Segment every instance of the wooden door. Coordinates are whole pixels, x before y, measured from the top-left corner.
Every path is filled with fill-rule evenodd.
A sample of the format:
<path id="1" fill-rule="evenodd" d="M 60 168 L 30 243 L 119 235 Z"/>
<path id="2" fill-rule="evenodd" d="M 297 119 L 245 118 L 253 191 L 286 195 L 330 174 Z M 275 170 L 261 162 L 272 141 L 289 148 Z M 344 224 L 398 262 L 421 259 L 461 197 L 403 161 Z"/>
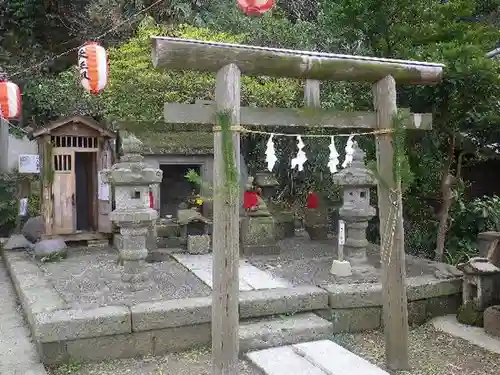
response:
<path id="1" fill-rule="evenodd" d="M 53 181 L 53 234 L 70 234 L 75 232 L 75 221 L 76 217 L 75 212 L 75 159 L 73 150 L 63 152 L 54 152 L 53 157 L 54 180 Z"/>
<path id="2" fill-rule="evenodd" d="M 113 152 L 109 140 L 103 140 L 98 154 L 97 167 L 97 182 L 98 210 L 98 231 L 101 233 L 112 233 L 112 224 L 110 219 L 110 215 L 112 208 L 111 201 L 112 203 L 112 193 L 111 188 L 108 184 L 104 184 L 100 176 L 100 171 L 111 168 Z"/>

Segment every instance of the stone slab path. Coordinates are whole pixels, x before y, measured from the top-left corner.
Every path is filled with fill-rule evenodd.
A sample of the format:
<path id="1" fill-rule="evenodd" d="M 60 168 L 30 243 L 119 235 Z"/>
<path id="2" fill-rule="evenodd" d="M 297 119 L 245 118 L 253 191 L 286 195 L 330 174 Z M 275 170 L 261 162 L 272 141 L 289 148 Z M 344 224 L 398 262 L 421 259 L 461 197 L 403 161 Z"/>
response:
<path id="1" fill-rule="evenodd" d="M 267 375 L 343 375 L 347 374 L 354 375 L 389 375 L 387 372 L 362 358 L 350 352 L 334 342 L 327 340 L 317 341 L 251 352 L 247 354 L 247 358 Z"/>
<path id="2" fill-rule="evenodd" d="M 288 281 L 273 276 L 269 273 L 262 270 L 252 265 L 245 260 L 241 259 L 239 266 L 239 287 L 240 291 L 247 291 L 265 289 L 287 288 L 292 286 Z M 180 263 L 188 269 L 207 285 L 212 288 L 213 284 L 212 275 L 212 254 L 198 255 L 172 254 L 173 257 Z"/>
<path id="3" fill-rule="evenodd" d="M 0 257 L 0 375 L 48 375 L 40 361 L 34 344 L 31 340 L 29 330 L 25 323 L 17 303 L 17 298 L 3 262 Z"/>
<path id="4" fill-rule="evenodd" d="M 464 325 L 458 322 L 455 315 L 449 315 L 435 318 L 430 323 L 437 329 L 453 336 L 461 338 L 475 345 L 494 353 L 500 354 L 500 338 L 494 337 L 486 333 L 483 328 Z"/>

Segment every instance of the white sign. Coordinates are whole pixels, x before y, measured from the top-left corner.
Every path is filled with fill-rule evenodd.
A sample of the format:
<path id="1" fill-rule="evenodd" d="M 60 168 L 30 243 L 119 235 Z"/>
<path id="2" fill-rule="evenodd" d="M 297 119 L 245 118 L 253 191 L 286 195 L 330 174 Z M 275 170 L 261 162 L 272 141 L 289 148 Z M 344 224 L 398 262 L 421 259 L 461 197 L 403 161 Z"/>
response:
<path id="1" fill-rule="evenodd" d="M 18 167 L 19 173 L 32 174 L 36 174 L 40 173 L 40 159 L 39 155 L 33 154 L 22 154 L 24 155 L 19 155 L 18 163 Z"/>
<path id="2" fill-rule="evenodd" d="M 28 198 L 22 198 L 20 199 L 19 212 L 19 216 L 27 216 L 28 212 Z"/>
<path id="3" fill-rule="evenodd" d="M 345 223 L 343 220 L 339 220 L 338 224 L 338 242 L 339 246 L 343 246 L 345 243 Z"/>
<path id="4" fill-rule="evenodd" d="M 101 174 L 99 172 L 98 174 L 98 200 L 107 201 L 111 200 L 110 199 L 110 185 L 102 180 Z"/>

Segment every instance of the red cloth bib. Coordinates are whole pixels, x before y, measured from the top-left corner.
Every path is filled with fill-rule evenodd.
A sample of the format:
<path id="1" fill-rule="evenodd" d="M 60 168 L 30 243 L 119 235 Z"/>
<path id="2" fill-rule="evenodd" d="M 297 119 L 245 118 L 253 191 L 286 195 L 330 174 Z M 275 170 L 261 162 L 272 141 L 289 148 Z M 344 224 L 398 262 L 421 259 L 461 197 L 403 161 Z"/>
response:
<path id="1" fill-rule="evenodd" d="M 244 195 L 244 200 L 243 204 L 245 209 L 251 209 L 257 206 L 258 202 L 258 196 L 256 192 L 245 192 Z"/>
<path id="2" fill-rule="evenodd" d="M 306 205 L 307 208 L 312 209 L 317 209 L 319 206 L 319 198 L 317 194 L 313 192 L 309 192 L 308 195 Z"/>

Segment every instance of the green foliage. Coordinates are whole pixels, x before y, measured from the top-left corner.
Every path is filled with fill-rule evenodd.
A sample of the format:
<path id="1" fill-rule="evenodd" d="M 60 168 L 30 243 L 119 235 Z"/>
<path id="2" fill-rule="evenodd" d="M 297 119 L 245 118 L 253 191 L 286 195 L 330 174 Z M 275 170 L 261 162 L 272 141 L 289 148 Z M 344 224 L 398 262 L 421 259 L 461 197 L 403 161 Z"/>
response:
<path id="1" fill-rule="evenodd" d="M 153 69 L 150 62 L 150 36 L 161 35 L 309 50 L 316 50 L 442 62 L 446 64 L 444 83 L 433 87 L 398 87 L 398 107 L 410 107 L 413 112 L 433 113 L 433 131 L 406 133 L 404 139 L 396 134 L 395 147 L 404 150 L 404 159 L 394 160 L 399 165 L 404 194 L 405 237 L 407 250 L 413 253 L 433 255 L 437 225 L 436 213 L 441 203 L 441 178 L 451 164 L 451 173 L 457 173 L 455 156 L 448 151 L 450 143 L 469 155 L 472 163 L 491 158 L 500 133 L 498 104 L 500 96 L 500 64 L 484 57 L 485 53 L 497 47 L 499 0 L 467 0 L 416 2 L 408 1 L 355 0 L 278 2 L 277 8 L 263 17 L 247 17 L 229 0 L 213 2 L 170 0 L 154 12 L 155 20 L 147 18 L 138 26 L 132 22 L 107 37 L 111 65 L 109 86 L 99 97 L 84 94 L 75 69 L 56 75 L 40 75 L 25 82 L 23 101 L 27 110 L 24 117 L 41 125 L 54 118 L 76 113 L 87 114 L 109 121 L 129 121 L 135 124 L 135 130 L 151 138 L 164 131 L 163 102 L 191 103 L 196 99 L 214 99 L 214 75 L 191 72 L 167 72 Z M 50 54 L 57 50 L 43 51 L 48 34 L 57 33 L 60 18 L 68 25 L 72 38 L 95 35 L 134 12 L 151 4 L 151 0 L 137 1 L 133 4 L 120 0 L 91 0 L 76 4 L 64 16 L 44 5 L 16 1 L 0 7 L 1 16 L 4 33 L 1 40 L 9 40 L 9 52 L 2 55 L 8 60 L 7 68 L 40 53 Z M 308 159 L 304 172 L 291 171 L 289 165 L 296 151 L 295 139 L 282 137 L 275 140 L 278 162 L 276 173 L 281 185 L 280 196 L 300 202 L 309 188 L 315 190 L 330 201 L 338 200 L 338 193 L 325 166 L 328 158 L 328 140 L 305 141 Z M 270 107 L 299 107 L 303 105 L 302 86 L 296 80 L 242 77 L 242 105 Z M 450 263 L 474 252 L 473 234 L 482 228 L 482 223 L 471 229 L 465 223 L 478 217 L 477 207 L 460 199 L 452 208 L 447 250 Z M 343 110 L 373 110 L 370 84 L 323 82 L 322 87 L 322 107 Z M 242 148 L 251 174 L 262 168 L 266 137 L 244 134 Z M 360 137 L 360 143 L 371 159 L 376 155 L 372 137 Z M 53 16 L 54 28 L 39 29 L 42 12 Z M 19 59 L 11 51 L 21 44 L 31 46 Z M 85 20 L 85 27 L 76 27 L 78 19 Z M 74 56 L 69 56 L 67 62 L 74 63 Z M 179 20 L 190 24 L 179 27 Z M 339 142 L 336 147 L 340 150 L 345 146 Z"/>
<path id="2" fill-rule="evenodd" d="M 10 234 L 15 227 L 19 211 L 19 202 L 17 194 L 19 183 L 22 178 L 28 180 L 33 187 L 38 181 L 37 176 L 22 176 L 16 171 L 0 174 L 0 233 L 5 236 Z M 40 197 L 38 191 L 34 191 L 28 200 L 28 214 L 30 217 L 39 215 L 40 211 Z"/>
<path id="3" fill-rule="evenodd" d="M 496 196 L 490 197 L 485 196 L 468 202 L 460 199 L 453 206 L 451 212 L 451 219 L 446 246 L 447 250 L 446 255 L 450 263 L 458 263 L 478 254 L 477 243 L 477 236 L 480 232 L 500 230 L 500 197 Z"/>
<path id="4" fill-rule="evenodd" d="M 221 32 L 215 32 L 205 28 L 198 28 L 187 25 L 174 28 L 156 25 L 151 19 L 146 19 L 140 24 L 135 37 L 118 47 L 109 49 L 110 71 L 108 87 L 97 97 L 85 94 L 79 83 L 77 70 L 70 70 L 62 73 L 56 77 L 41 77 L 26 86 L 25 95 L 37 110 L 35 118 L 38 122 L 45 122 L 56 117 L 74 114 L 84 114 L 111 120 L 137 122 L 137 131 L 157 131 L 163 121 L 163 106 L 165 102 L 191 103 L 196 99 L 212 100 L 214 95 L 215 79 L 214 75 L 195 72 L 177 72 L 157 70 L 151 66 L 151 37 L 157 35 L 175 36 L 195 39 L 237 43 L 242 41 L 244 37 Z M 272 103 L 279 105 L 290 105 L 301 97 L 299 83 L 290 80 L 243 77 L 242 84 L 242 105 L 268 106 Z"/>
<path id="5" fill-rule="evenodd" d="M 0 227 L 4 235 L 8 233 L 14 228 L 18 212 L 18 203 L 16 198 L 17 186 L 17 175 L 8 173 L 10 174 L 2 174 L 0 177 Z"/>

